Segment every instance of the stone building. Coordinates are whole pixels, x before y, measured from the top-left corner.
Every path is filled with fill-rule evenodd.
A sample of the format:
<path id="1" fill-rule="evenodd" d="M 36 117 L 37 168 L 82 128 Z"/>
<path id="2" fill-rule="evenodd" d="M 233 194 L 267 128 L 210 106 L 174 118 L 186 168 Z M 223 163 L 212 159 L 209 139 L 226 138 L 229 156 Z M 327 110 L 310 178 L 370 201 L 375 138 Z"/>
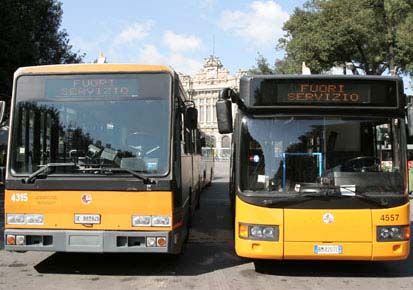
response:
<path id="1" fill-rule="evenodd" d="M 224 88 L 229 87 L 238 90 L 240 77 L 245 73 L 240 71 L 235 75 L 231 75 L 227 69 L 222 64 L 219 58 L 211 54 L 205 61 L 199 72 L 192 76 L 180 74 L 180 78 L 184 88 L 187 92 L 190 99 L 194 101 L 195 105 L 198 110 L 198 120 L 200 128 L 205 134 L 207 137 L 207 142 L 210 146 L 215 147 L 217 151 L 217 155 L 222 155 L 222 149 L 224 149 L 224 156 L 225 154 L 225 149 L 230 148 L 231 140 L 231 134 L 221 135 L 218 131 L 215 105 L 220 92 Z M 233 104 L 233 117 L 235 114 L 236 106 Z"/>

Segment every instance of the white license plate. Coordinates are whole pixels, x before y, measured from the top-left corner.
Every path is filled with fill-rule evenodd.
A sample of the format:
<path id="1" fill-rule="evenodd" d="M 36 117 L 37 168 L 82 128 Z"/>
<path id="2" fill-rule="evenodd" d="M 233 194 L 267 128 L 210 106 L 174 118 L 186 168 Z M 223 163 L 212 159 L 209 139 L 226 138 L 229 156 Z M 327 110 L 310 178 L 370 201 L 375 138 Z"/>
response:
<path id="1" fill-rule="evenodd" d="M 343 249 L 341 245 L 315 245 L 314 248 L 314 253 L 317 254 L 341 254 L 343 253 Z"/>
<path id="2" fill-rule="evenodd" d="M 75 214 L 74 219 L 74 223 L 77 224 L 100 224 L 100 215 L 98 214 Z"/>

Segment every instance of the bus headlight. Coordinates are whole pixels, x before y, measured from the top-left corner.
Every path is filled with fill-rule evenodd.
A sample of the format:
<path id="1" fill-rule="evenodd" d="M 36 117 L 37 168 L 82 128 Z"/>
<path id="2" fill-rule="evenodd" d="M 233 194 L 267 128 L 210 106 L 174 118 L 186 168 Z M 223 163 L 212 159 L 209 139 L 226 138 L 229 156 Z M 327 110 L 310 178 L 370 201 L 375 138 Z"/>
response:
<path id="1" fill-rule="evenodd" d="M 26 224 L 31 225 L 43 225 L 44 223 L 44 219 L 43 215 L 39 214 L 27 214 L 26 217 Z"/>
<path id="2" fill-rule="evenodd" d="M 33 225 L 43 225 L 44 223 L 44 216 L 41 214 L 7 214 L 7 224 L 24 225 L 22 224 Z"/>
<path id="3" fill-rule="evenodd" d="M 23 214 L 7 214 L 7 219 L 6 217 L 7 223 L 7 224 L 11 224 L 20 225 L 25 224 L 25 215 Z"/>
<path id="4" fill-rule="evenodd" d="M 152 216 L 152 226 L 170 226 L 171 224 L 171 218 L 168 216 Z"/>
<path id="5" fill-rule="evenodd" d="M 151 226 L 151 216 L 132 216 L 132 226 Z"/>
<path id="6" fill-rule="evenodd" d="M 141 216 L 136 215 L 132 216 L 132 226 L 142 226 L 151 227 L 149 226 L 158 227 L 166 227 L 171 225 L 171 217 L 169 216 Z"/>
<path id="7" fill-rule="evenodd" d="M 410 237 L 410 230 L 409 226 L 378 226 L 377 229 L 377 241 L 397 241 L 408 240 Z"/>
<path id="8" fill-rule="evenodd" d="M 278 241 L 279 237 L 279 228 L 278 226 L 268 225 L 253 225 L 239 223 L 239 236 L 240 238 L 256 240 L 263 240 Z"/>

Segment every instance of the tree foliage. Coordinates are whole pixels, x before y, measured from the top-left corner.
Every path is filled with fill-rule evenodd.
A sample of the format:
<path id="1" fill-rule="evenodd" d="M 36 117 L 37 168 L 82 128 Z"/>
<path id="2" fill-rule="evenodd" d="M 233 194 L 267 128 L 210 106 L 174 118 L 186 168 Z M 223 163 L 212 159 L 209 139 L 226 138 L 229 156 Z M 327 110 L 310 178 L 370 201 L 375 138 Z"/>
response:
<path id="1" fill-rule="evenodd" d="M 16 69 L 22 66 L 39 65 L 63 63 L 76 63 L 81 62 L 83 55 L 73 52 L 69 40 L 67 32 L 60 29 L 62 18 L 62 4 L 56 0 L 0 0 L 0 97 L 5 100 L 11 95 L 13 74 Z"/>
<path id="2" fill-rule="evenodd" d="M 280 61 L 276 65 L 281 71 L 298 72 L 304 60 L 313 73 L 319 73 L 336 65 L 344 66 L 350 62 L 354 72 L 361 70 L 370 75 L 381 75 L 385 70 L 397 74 L 409 73 L 413 75 L 413 0 L 310 0 L 301 8 L 296 8 L 292 16 L 284 25 L 285 36 L 279 40 L 279 47 L 285 49 L 286 53 L 285 59 Z"/>
<path id="3" fill-rule="evenodd" d="M 256 65 L 250 69 L 249 68 L 248 74 L 255 75 L 263 75 L 274 74 L 274 70 L 268 62 L 266 58 L 260 53 L 258 53 L 256 59 Z"/>

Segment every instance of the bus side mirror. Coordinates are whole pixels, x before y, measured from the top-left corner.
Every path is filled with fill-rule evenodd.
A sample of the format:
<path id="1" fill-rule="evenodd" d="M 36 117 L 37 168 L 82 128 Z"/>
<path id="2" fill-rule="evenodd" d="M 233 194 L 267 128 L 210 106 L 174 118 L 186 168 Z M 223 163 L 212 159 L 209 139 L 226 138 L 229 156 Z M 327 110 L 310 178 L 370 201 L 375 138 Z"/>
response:
<path id="1" fill-rule="evenodd" d="M 5 101 L 0 101 L 0 125 L 3 121 L 3 119 L 6 105 Z"/>
<path id="2" fill-rule="evenodd" d="M 216 103 L 216 111 L 218 127 L 218 130 L 220 134 L 226 134 L 231 133 L 233 132 L 232 113 L 232 104 L 230 100 L 232 94 L 233 95 L 234 94 L 232 90 L 228 88 L 221 90 L 220 97 Z"/>
<path id="3" fill-rule="evenodd" d="M 411 104 L 409 104 L 407 108 L 407 123 L 409 136 L 413 136 L 413 105 Z"/>
<path id="4" fill-rule="evenodd" d="M 1 166 L 0 169 L 0 191 L 4 190 L 5 179 L 6 171 L 4 166 Z"/>
<path id="5" fill-rule="evenodd" d="M 186 109 L 186 127 L 191 130 L 196 129 L 198 124 L 197 122 L 198 118 L 198 113 L 197 109 L 193 107 L 190 107 Z"/>

